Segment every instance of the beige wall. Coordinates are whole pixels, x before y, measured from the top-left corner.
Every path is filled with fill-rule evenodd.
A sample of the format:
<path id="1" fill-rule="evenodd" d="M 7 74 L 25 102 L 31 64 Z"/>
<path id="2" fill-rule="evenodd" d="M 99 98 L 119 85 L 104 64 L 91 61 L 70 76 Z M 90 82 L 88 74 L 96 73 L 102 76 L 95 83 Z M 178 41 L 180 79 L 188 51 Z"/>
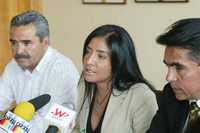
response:
<path id="1" fill-rule="evenodd" d="M 180 4 L 182 3 L 177 4 L 173 3 L 169 4 L 163 3 L 144 4 L 135 3 L 134 0 L 127 0 L 127 5 L 83 5 L 80 0 L 44 0 L 43 5 L 44 14 L 46 15 L 49 21 L 51 30 L 51 38 L 52 46 L 58 49 L 63 53 L 71 58 L 75 63 L 81 72 L 81 60 L 82 48 L 84 40 L 88 34 L 90 32 L 95 28 L 100 25 L 105 24 L 118 24 L 126 28 L 133 38 L 135 43 L 140 66 L 146 78 L 150 80 L 156 87 L 157 89 L 161 89 L 165 82 L 165 77 L 166 69 L 162 62 L 164 48 L 156 44 L 155 40 L 156 36 L 162 32 L 168 25 L 177 20 L 181 18 L 192 17 L 200 17 L 200 11 L 199 13 L 200 4 L 200 0 L 192 0 L 188 3 Z"/>

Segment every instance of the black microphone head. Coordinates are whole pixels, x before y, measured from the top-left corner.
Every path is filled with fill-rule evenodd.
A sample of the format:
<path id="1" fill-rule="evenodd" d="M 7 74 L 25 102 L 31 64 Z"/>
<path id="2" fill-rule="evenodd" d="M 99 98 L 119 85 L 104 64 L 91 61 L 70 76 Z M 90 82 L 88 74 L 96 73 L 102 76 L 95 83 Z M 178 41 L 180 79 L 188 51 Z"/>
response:
<path id="1" fill-rule="evenodd" d="M 45 105 L 50 101 L 51 96 L 48 94 L 45 94 L 41 95 L 28 101 L 29 103 L 30 101 L 31 105 L 32 103 L 35 108 L 35 112 L 36 111 Z"/>
<path id="2" fill-rule="evenodd" d="M 58 127 L 54 126 L 55 125 L 50 125 L 46 131 L 45 133 L 57 133 L 59 131 Z"/>

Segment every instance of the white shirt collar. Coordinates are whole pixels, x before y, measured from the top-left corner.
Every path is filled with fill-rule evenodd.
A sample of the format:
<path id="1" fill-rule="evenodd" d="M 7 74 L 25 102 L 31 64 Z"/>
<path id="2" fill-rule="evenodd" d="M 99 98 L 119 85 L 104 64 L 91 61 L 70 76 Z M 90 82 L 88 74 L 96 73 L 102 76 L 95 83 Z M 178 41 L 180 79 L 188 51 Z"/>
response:
<path id="1" fill-rule="evenodd" d="M 197 100 L 196 103 L 199 108 L 200 108 L 200 100 Z"/>
<path id="2" fill-rule="evenodd" d="M 196 102 L 196 104 L 200 109 L 200 99 L 196 100 L 189 100 L 190 105 L 192 102 Z"/>
<path id="3" fill-rule="evenodd" d="M 43 69 L 41 68 L 45 68 L 44 67 L 48 62 L 49 61 L 52 54 L 52 48 L 49 46 L 47 50 L 42 58 L 39 63 L 34 70 L 35 71 L 40 71 Z"/>
<path id="4" fill-rule="evenodd" d="M 49 46 L 44 55 L 39 62 L 39 63 L 32 72 L 32 73 L 41 71 L 45 68 L 46 64 L 48 64 L 48 62 L 51 58 L 52 52 L 53 49 Z M 30 71 L 26 69 L 25 72 L 26 75 L 32 74 L 31 73 Z"/>

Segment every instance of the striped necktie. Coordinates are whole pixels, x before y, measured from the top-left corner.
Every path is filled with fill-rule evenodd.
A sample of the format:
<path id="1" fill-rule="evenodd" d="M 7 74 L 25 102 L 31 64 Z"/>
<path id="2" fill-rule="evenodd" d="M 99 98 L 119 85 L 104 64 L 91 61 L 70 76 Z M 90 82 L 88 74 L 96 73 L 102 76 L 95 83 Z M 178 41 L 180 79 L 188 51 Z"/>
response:
<path id="1" fill-rule="evenodd" d="M 200 133 L 200 107 L 197 107 L 199 106 L 195 103 L 197 102 L 191 102 L 189 108 L 189 113 L 187 127 L 185 132 L 183 133 Z"/>
<path id="2" fill-rule="evenodd" d="M 189 123 L 197 120 L 200 116 L 200 109 L 196 103 L 197 102 L 192 102 L 190 103 L 189 112 L 189 122 L 188 120 Z"/>

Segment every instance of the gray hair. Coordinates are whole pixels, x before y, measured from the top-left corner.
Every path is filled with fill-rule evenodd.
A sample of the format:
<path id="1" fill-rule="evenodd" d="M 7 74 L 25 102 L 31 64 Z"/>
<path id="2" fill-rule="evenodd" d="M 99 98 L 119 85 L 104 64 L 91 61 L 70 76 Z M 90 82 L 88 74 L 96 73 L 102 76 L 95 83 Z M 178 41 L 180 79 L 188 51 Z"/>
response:
<path id="1" fill-rule="evenodd" d="M 42 15 L 38 12 L 36 11 L 27 11 L 25 12 L 24 12 L 16 16 L 15 16 L 12 18 L 10 27 L 13 28 L 11 27 L 16 27 L 25 25 L 32 24 L 35 26 L 37 31 L 36 32 L 36 37 L 37 35 L 40 39 L 41 42 L 44 38 L 45 37 L 49 36 L 49 25 L 47 19 Z"/>

